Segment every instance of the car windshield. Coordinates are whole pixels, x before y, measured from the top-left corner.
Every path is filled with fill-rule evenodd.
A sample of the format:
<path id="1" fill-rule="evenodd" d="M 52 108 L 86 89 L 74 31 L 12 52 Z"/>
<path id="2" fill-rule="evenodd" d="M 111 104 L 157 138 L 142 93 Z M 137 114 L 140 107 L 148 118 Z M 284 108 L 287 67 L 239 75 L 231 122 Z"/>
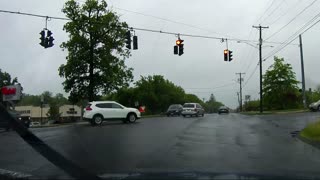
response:
<path id="1" fill-rule="evenodd" d="M 168 108 L 171 109 L 175 109 L 179 108 L 179 105 L 172 105 Z"/>
<path id="2" fill-rule="evenodd" d="M 100 179 L 296 179 L 320 179 L 320 53 L 317 53 L 320 46 L 320 1 L 314 0 L 170 0 L 0 0 L 0 7 L 0 179 Z"/>
<path id="3" fill-rule="evenodd" d="M 183 107 L 186 108 L 194 108 L 196 106 L 193 104 L 184 104 Z"/>

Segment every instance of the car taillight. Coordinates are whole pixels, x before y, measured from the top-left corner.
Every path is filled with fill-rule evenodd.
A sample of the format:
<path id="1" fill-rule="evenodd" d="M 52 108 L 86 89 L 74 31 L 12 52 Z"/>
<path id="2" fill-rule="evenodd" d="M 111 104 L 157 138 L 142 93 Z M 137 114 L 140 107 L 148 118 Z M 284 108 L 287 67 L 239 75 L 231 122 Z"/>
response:
<path id="1" fill-rule="evenodd" d="M 90 106 L 92 105 L 88 105 L 85 110 L 87 111 L 91 111 L 92 109 Z"/>

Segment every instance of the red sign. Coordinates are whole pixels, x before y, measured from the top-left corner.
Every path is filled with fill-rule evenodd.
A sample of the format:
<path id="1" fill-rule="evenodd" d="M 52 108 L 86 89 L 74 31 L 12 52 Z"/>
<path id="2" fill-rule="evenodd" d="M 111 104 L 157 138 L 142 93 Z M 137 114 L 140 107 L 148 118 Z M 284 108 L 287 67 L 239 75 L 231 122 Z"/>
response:
<path id="1" fill-rule="evenodd" d="M 1 90 L 2 94 L 5 95 L 15 95 L 16 93 L 16 88 L 14 88 L 2 87 Z"/>

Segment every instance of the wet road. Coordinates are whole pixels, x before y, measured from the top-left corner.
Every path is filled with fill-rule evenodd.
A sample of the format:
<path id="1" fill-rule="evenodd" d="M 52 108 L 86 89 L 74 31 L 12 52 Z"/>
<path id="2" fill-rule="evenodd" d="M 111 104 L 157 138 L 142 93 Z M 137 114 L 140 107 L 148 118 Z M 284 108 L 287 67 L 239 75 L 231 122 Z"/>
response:
<path id="1" fill-rule="evenodd" d="M 295 138 L 291 137 L 290 132 L 302 129 L 307 123 L 312 122 L 320 118 L 320 113 L 296 113 L 298 114 L 282 115 L 248 116 L 237 114 L 220 115 L 212 114 L 197 118 L 165 117 L 143 119 L 134 124 L 123 124 L 119 122 L 105 123 L 99 127 L 92 127 L 86 124 L 80 124 L 61 127 L 35 129 L 31 130 L 52 147 L 69 159 L 82 167 L 100 175 L 112 173 L 145 172 L 194 172 L 249 173 L 267 175 L 299 175 L 320 177 L 320 150 L 313 147 Z M 37 153 L 13 132 L 0 133 L 0 169 L 23 172 L 37 176 L 56 177 L 66 177 L 64 172 L 55 167 Z"/>

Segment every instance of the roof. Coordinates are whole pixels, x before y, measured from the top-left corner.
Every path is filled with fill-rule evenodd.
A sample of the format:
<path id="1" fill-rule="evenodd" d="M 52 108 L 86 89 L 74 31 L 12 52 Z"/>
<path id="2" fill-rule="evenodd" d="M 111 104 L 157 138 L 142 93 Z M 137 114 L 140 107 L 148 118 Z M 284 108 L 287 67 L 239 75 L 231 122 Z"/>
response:
<path id="1" fill-rule="evenodd" d="M 93 102 L 89 102 L 92 103 L 118 103 L 115 101 L 91 101 Z"/>

